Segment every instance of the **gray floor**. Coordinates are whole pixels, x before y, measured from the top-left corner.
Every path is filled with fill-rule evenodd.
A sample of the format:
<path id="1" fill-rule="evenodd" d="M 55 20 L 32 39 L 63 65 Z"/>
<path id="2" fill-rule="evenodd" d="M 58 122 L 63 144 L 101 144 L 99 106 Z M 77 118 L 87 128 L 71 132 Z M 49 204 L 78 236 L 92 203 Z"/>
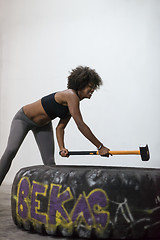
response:
<path id="1" fill-rule="evenodd" d="M 44 236 L 37 234 L 30 233 L 26 231 L 24 231 L 18 228 L 17 227 L 14 223 L 12 219 L 11 212 L 11 203 L 10 199 L 11 195 L 11 186 L 9 185 L 2 184 L 2 185 L 0 188 L 0 240 L 24 240 L 48 240 L 67 240 L 72 238 L 57 238 L 48 236 Z"/>

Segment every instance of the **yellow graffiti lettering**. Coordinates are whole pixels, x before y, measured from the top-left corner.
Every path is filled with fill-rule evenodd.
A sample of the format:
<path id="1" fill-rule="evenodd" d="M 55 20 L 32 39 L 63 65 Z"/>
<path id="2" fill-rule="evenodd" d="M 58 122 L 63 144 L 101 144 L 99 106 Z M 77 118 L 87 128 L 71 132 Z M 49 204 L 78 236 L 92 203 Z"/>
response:
<path id="1" fill-rule="evenodd" d="M 110 214 L 107 210 L 109 206 L 109 199 L 107 193 L 102 189 L 97 188 L 91 191 L 87 196 L 85 192 L 79 195 L 76 200 L 73 196 L 70 187 L 68 187 L 62 192 L 62 185 L 52 183 L 51 185 L 43 184 L 33 180 L 32 184 L 27 177 L 23 177 L 19 181 L 17 189 L 17 194 L 14 198 L 16 202 L 16 207 L 17 221 L 23 222 L 30 221 L 33 226 L 41 225 L 45 226 L 46 232 L 52 235 L 56 230 L 59 225 L 68 232 L 68 235 L 72 233 L 74 229 L 78 229 L 79 225 L 83 225 L 86 229 L 91 230 L 93 227 L 98 234 L 103 234 L 103 231 L 107 228 L 110 218 Z M 71 208 L 72 200 L 75 200 L 73 205 Z"/>
<path id="2" fill-rule="evenodd" d="M 30 206 L 29 208 L 30 202 L 29 196 L 30 186 L 30 182 L 28 178 L 26 177 L 23 178 L 22 177 L 18 184 L 17 188 L 16 205 L 16 213 L 18 218 L 22 218 L 24 221 L 28 219 L 30 212 L 29 210 Z M 24 188 L 25 190 L 22 189 Z"/>
<path id="3" fill-rule="evenodd" d="M 41 201 L 39 200 L 38 199 L 39 196 L 43 196 L 45 198 L 47 193 L 48 185 L 42 184 L 38 182 L 34 181 L 32 182 L 31 197 L 31 217 L 33 221 L 37 221 L 39 222 L 46 223 L 47 215 L 47 213 L 41 212 Z"/>

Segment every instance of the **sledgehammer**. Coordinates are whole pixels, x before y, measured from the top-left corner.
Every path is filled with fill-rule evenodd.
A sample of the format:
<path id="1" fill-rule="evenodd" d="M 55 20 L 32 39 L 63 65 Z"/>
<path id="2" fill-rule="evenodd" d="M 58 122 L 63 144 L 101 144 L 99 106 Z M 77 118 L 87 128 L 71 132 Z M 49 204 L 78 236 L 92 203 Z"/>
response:
<path id="1" fill-rule="evenodd" d="M 109 154 L 114 155 L 139 155 L 141 156 L 141 160 L 144 161 L 148 161 L 150 159 L 150 155 L 148 145 L 142 146 L 142 144 L 139 148 L 139 150 L 125 151 L 109 151 Z M 73 155 L 99 155 L 98 151 L 69 151 L 68 156 Z"/>

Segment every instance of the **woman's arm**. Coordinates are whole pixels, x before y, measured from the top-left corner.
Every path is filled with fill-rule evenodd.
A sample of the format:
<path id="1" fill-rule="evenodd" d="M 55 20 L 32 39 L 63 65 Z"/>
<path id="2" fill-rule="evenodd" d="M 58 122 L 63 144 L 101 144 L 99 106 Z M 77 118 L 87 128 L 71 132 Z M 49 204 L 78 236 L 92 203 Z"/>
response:
<path id="1" fill-rule="evenodd" d="M 64 138 L 64 134 L 65 130 L 64 130 L 69 121 L 71 117 L 69 116 L 68 118 L 64 119 L 60 119 L 60 120 L 56 128 L 56 134 L 57 140 L 59 147 L 62 156 L 67 156 L 68 152 L 68 151 L 65 147 Z"/>
<path id="2" fill-rule="evenodd" d="M 67 102 L 70 113 L 75 121 L 78 128 L 83 135 L 93 144 L 98 148 L 101 146 L 102 146 L 100 150 L 99 151 L 100 155 L 105 155 L 109 156 L 108 152 L 109 150 L 109 149 L 103 146 L 103 145 L 96 137 L 92 132 L 85 122 L 83 120 L 79 107 L 79 103 L 80 101 L 77 95 L 72 93 L 67 95 Z"/>

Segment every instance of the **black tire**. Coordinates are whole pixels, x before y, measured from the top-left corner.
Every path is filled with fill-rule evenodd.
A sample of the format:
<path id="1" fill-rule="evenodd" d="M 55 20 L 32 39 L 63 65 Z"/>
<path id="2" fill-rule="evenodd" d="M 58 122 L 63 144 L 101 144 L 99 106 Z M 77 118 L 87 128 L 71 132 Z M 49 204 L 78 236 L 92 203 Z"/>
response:
<path id="1" fill-rule="evenodd" d="M 12 206 L 12 218 L 16 225 L 26 230 L 55 236 L 74 237 L 79 237 L 96 239 L 160 239 L 160 169 L 154 169 L 130 168 L 115 167 L 63 166 L 32 166 L 34 167 L 23 168 L 16 174 L 12 188 L 11 202 Z"/>

